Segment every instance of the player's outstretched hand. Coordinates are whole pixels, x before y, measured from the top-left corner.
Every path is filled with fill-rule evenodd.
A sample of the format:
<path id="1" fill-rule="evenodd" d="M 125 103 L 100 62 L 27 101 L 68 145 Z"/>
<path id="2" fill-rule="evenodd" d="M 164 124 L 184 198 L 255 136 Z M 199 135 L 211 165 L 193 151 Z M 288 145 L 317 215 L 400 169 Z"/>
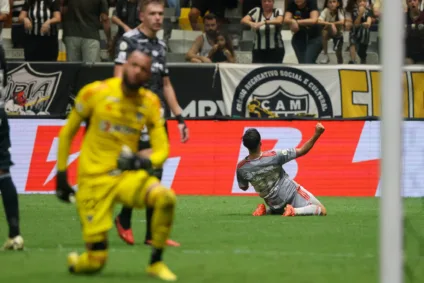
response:
<path id="1" fill-rule="evenodd" d="M 69 184 L 67 180 L 67 172 L 65 171 L 58 171 L 57 175 L 56 190 L 56 195 L 58 199 L 64 202 L 71 203 L 75 202 L 75 191 Z"/>
<path id="2" fill-rule="evenodd" d="M 324 126 L 320 123 L 317 123 L 315 129 L 316 134 L 321 135 L 325 130 Z"/>
<path id="3" fill-rule="evenodd" d="M 123 170 L 121 171 L 132 170 L 137 170 L 141 169 L 148 170 L 152 168 L 152 164 L 150 159 L 148 158 L 138 156 L 132 152 L 130 148 L 129 147 L 124 145 L 118 158 L 117 165 L 118 169 Z"/>

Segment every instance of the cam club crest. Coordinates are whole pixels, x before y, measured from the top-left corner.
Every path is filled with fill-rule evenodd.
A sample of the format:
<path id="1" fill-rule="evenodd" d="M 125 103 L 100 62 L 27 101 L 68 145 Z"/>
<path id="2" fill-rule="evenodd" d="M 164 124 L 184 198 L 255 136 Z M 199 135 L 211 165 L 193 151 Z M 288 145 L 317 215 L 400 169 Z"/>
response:
<path id="1" fill-rule="evenodd" d="M 252 97 L 252 101 L 248 104 L 248 109 L 250 117 L 256 117 L 260 118 L 267 117 L 271 118 L 278 117 L 305 114 L 309 111 L 309 98 L 308 94 L 293 95 L 286 91 L 279 85 L 276 90 L 270 94 L 265 96 L 261 95 L 253 94 Z"/>
<path id="2" fill-rule="evenodd" d="M 241 80 L 236 89 L 233 98 L 231 113 L 232 117 L 243 117 L 274 118 L 284 116 L 310 116 L 312 103 L 318 117 L 333 117 L 333 110 L 331 98 L 322 84 L 314 77 L 310 74 L 297 68 L 287 67 L 262 67 L 253 70 L 249 73 Z"/>

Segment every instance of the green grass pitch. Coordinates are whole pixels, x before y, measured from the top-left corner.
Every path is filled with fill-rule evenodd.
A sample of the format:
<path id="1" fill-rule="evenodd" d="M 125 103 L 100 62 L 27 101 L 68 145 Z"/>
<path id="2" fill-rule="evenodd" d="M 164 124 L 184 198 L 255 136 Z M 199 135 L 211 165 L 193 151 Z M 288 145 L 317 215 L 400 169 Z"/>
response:
<path id="1" fill-rule="evenodd" d="M 209 282 L 213 283 L 260 282 L 330 283 L 334 282 L 353 283 L 378 282 L 379 278 L 379 198 L 318 198 L 327 206 L 328 217 L 299 217 L 285 218 L 277 216 L 255 217 L 250 215 L 261 199 L 255 197 L 200 197 L 178 196 L 176 223 L 171 237 L 183 244 L 178 248 L 168 248 L 164 255 L 164 260 L 179 277 L 179 282 L 190 283 Z M 0 283 L 58 282 L 62 283 L 75 282 L 105 283 L 112 282 L 161 282 L 147 276 L 144 271 L 149 259 L 150 249 L 141 244 L 144 237 L 144 211 L 134 212 L 133 223 L 137 246 L 128 246 L 118 238 L 115 228 L 110 231 L 110 258 L 102 273 L 92 276 L 75 276 L 67 273 L 66 256 L 69 251 L 84 251 L 79 224 L 74 206 L 60 203 L 51 195 L 20 195 L 20 202 L 22 234 L 25 240 L 26 250 L 22 252 L 0 252 Z M 412 275 L 406 278 L 404 282 L 423 282 L 424 270 L 423 238 L 424 234 L 423 208 L 421 199 L 405 199 L 404 206 L 409 228 L 405 230 L 406 244 L 405 253 L 408 266 L 407 272 Z M 7 234 L 4 214 L 0 213 L 0 235 L 4 238 Z"/>

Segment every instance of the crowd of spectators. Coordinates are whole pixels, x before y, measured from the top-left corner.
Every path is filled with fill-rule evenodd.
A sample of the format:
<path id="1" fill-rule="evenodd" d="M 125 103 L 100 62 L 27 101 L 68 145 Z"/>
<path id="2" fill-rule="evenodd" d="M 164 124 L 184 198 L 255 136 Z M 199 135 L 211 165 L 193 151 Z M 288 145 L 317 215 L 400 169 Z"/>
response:
<path id="1" fill-rule="evenodd" d="M 382 16 L 382 0 L 293 0 L 286 1 L 284 7 L 275 6 L 274 0 L 261 0 L 260 6 L 251 10 L 240 22 L 255 31 L 255 44 L 252 52 L 253 62 L 264 63 L 281 63 L 284 59 L 284 45 L 281 46 L 280 30 L 285 27 L 292 32 L 291 44 L 299 63 L 315 64 L 322 51 L 324 55 L 319 63 L 324 64 L 329 63 L 328 48 L 328 41 L 333 40 L 333 48 L 339 64 L 346 63 L 353 64 L 358 63 L 357 55 L 361 64 L 367 64 L 367 50 L 370 43 L 370 31 L 380 34 L 379 23 Z M 423 63 L 424 46 L 423 5 L 421 0 L 404 0 L 402 4 L 406 17 L 406 63 Z M 348 62 L 343 62 L 344 44 L 351 58 Z M 345 43 L 343 32 L 348 32 L 349 36 Z M 263 58 L 257 61 L 257 53 L 264 54 Z M 380 42 L 380 36 L 378 36 L 377 42 Z M 276 52 L 280 56 L 275 56 Z"/>
<path id="2" fill-rule="evenodd" d="M 240 35 L 245 29 L 253 32 L 252 63 L 283 63 L 288 43 L 291 45 L 299 63 L 313 64 L 318 63 L 325 64 L 329 63 L 329 41 L 332 41 L 332 47 L 339 64 L 367 63 L 367 52 L 372 32 L 379 34 L 379 23 L 382 16 L 382 0 L 201 0 L 167 0 L 165 5 L 175 9 L 174 19 L 181 17 L 181 8 L 189 8 L 188 19 L 193 30 L 202 31 L 186 54 L 186 61 L 196 63 L 225 62 L 236 62 L 237 47 L 234 43 L 234 31 L 228 28 L 230 22 L 226 18 L 226 11 L 240 7 L 240 18 L 238 22 Z M 97 62 L 101 60 L 100 55 L 101 49 L 107 49 L 112 58 L 116 42 L 125 32 L 135 28 L 140 24 L 140 5 L 142 0 L 0 0 L 0 22 L 7 22 L 7 16 L 11 24 L 13 48 L 23 48 L 25 61 L 57 61 L 59 46 L 58 36 L 60 28 L 63 32 L 62 40 L 66 48 L 66 61 Z M 424 63 L 424 25 L 423 0 L 403 0 L 403 8 L 406 15 L 406 58 L 405 62 L 409 64 Z M 283 36 L 282 30 L 290 31 L 292 35 L 289 41 Z M 117 34 L 112 34 L 110 25 L 115 25 L 119 28 Z M 103 45 L 98 30 L 103 30 L 106 38 Z M 350 59 L 344 63 L 343 53 L 348 53 Z M 115 7 L 113 14 L 109 17 L 109 7 Z M 382 42 L 379 35 L 376 43 Z M 321 60 L 317 60 L 322 53 Z"/>

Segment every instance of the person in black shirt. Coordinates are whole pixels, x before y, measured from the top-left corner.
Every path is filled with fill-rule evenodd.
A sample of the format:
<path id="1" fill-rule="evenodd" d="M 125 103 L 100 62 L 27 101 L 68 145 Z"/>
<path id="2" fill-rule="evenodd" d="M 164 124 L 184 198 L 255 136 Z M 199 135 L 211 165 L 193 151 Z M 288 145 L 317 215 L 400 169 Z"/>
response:
<path id="1" fill-rule="evenodd" d="M 10 7 L 12 10 L 12 21 L 11 32 L 11 36 L 13 47 L 14 48 L 23 48 L 25 33 L 24 25 L 23 24 L 19 22 L 19 16 L 25 2 L 25 0 L 13 0 L 12 2 L 12 6 Z"/>
<path id="2" fill-rule="evenodd" d="M 118 26 L 118 31 L 113 40 L 112 41 L 110 53 L 112 56 L 115 54 L 115 50 L 116 42 L 118 42 L 124 33 L 129 31 L 135 28 L 141 24 L 140 17 L 139 19 L 140 11 L 140 4 L 141 4 L 140 0 L 117 0 L 116 7 L 113 13 L 112 22 Z"/>
<path id="3" fill-rule="evenodd" d="M 24 43 L 24 53 L 25 61 L 57 61 L 59 48 L 58 41 L 58 34 L 57 23 L 61 22 L 60 5 L 60 0 L 26 0 L 18 20 L 23 23 L 26 31 Z"/>
<path id="4" fill-rule="evenodd" d="M 0 93 L 1 91 L 0 100 L 0 190 L 6 215 L 6 219 L 9 227 L 9 233 L 8 238 L 2 248 L 5 250 L 22 250 L 24 247 L 24 242 L 22 236 L 20 235 L 19 218 L 19 209 L 17 192 L 10 173 L 10 168 L 13 164 L 10 152 L 11 145 L 10 136 L 10 131 L 7 114 L 5 110 L 3 96 L 5 88 L 7 84 L 7 70 L 4 49 L 0 47 L 0 77 L 2 81 L 0 83 Z"/>
<path id="5" fill-rule="evenodd" d="M 318 57 L 322 49 L 322 32 L 321 27 L 317 24 L 319 15 L 317 4 L 317 0 L 291 0 L 288 5 L 285 16 L 285 23 L 291 23 L 290 28 L 294 34 L 292 38 L 292 45 L 299 63 L 302 64 L 315 64 Z"/>
<path id="6" fill-rule="evenodd" d="M 191 0 L 191 8 L 189 14 L 189 19 L 193 30 L 202 30 L 202 27 L 198 24 L 198 20 L 199 16 L 204 17 L 207 12 L 213 13 L 217 17 L 218 25 L 220 26 L 224 23 L 226 6 L 228 0 Z"/>
<path id="7" fill-rule="evenodd" d="M 139 16 L 140 12 L 140 5 L 142 3 L 138 0 L 117 0 L 116 7 L 113 13 L 112 22 L 118 25 L 118 30 L 117 35 L 118 39 L 125 33 L 135 28 L 141 24 Z"/>
<path id="8" fill-rule="evenodd" d="M 420 11 L 421 0 L 407 0 L 408 9 L 406 15 L 406 34 L 405 38 L 406 54 L 406 64 L 424 64 L 424 12 Z"/>
<path id="9" fill-rule="evenodd" d="M 162 105 L 164 116 L 168 116 L 169 108 L 178 121 L 178 125 L 180 132 L 182 142 L 186 142 L 189 137 L 188 129 L 182 116 L 182 110 L 178 103 L 173 87 L 169 78 L 169 71 L 166 64 L 166 44 L 157 38 L 156 34 L 162 27 L 164 16 L 164 4 L 163 0 L 143 0 L 141 10 L 141 16 L 142 24 L 138 27 L 124 34 L 121 39 L 117 44 L 116 51 L 114 75 L 118 77 L 122 77 L 122 66 L 126 61 L 128 56 L 134 49 L 145 50 L 147 49 L 152 56 L 151 80 L 146 87 L 159 96 Z M 131 227 L 132 208 L 124 208 L 115 220 L 119 235 L 123 240 L 129 244 L 134 244 L 134 239 Z M 146 157 L 152 153 L 147 128 L 142 133 L 139 145 L 140 154 Z M 151 220 L 154 212 L 152 208 L 146 208 L 146 231 L 145 244 L 151 245 Z M 154 175 L 161 181 L 163 168 L 155 169 Z M 167 244 L 173 246 L 178 246 L 180 244 L 168 239 Z"/>

